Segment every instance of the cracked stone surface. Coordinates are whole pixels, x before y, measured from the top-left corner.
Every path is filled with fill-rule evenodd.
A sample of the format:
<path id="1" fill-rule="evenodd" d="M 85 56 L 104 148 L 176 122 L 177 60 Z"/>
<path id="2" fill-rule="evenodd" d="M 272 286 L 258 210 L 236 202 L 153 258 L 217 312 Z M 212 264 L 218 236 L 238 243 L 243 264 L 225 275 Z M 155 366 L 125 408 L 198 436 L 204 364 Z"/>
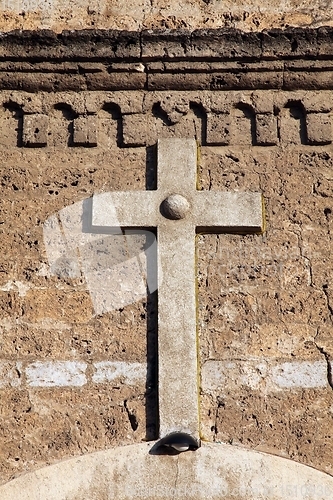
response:
<path id="1" fill-rule="evenodd" d="M 330 267 L 332 186 L 331 164 L 331 155 L 325 152 L 286 150 L 273 158 L 270 152 L 264 155 L 251 151 L 231 149 L 220 155 L 220 175 L 213 175 L 207 167 L 211 164 L 211 153 L 202 156 L 202 167 L 206 172 L 204 185 L 217 189 L 221 185 L 247 189 L 256 182 L 266 194 L 267 232 L 253 249 L 249 247 L 253 237 L 245 235 L 241 241 L 235 236 L 203 236 L 200 243 L 199 275 L 200 297 L 201 359 L 204 367 L 207 360 L 220 360 L 220 371 L 231 365 L 229 377 L 238 370 L 238 385 L 234 392 L 231 382 L 212 391 L 203 388 L 203 405 L 207 405 L 203 418 L 205 438 L 245 444 L 250 443 L 257 449 L 287 451 L 288 456 L 296 457 L 301 447 L 312 464 L 314 457 L 326 457 L 328 466 L 323 468 L 331 472 L 331 454 L 323 444 L 326 436 L 330 435 L 329 426 L 318 431 L 318 422 L 326 418 L 328 423 L 332 416 L 332 314 L 330 303 L 331 275 Z M 296 362 L 304 361 L 313 365 L 321 360 L 321 381 L 317 388 L 305 389 L 306 381 L 301 376 L 294 386 L 300 399 L 293 399 L 292 393 L 270 390 L 268 373 L 259 360 L 271 363 L 287 359 L 295 361 L 295 375 L 300 369 Z M 272 415 L 278 410 L 280 417 L 278 421 L 271 418 L 265 421 L 264 414 Z M 318 397 L 316 411 L 312 413 L 310 408 L 315 393 Z M 242 427 L 238 433 L 233 422 L 235 414 Z M 298 416 L 299 405 L 304 405 L 309 411 Z M 267 254 L 266 243 L 275 242 Z M 302 172 L 302 180 L 298 183 L 295 178 Z M 217 411 L 210 411 L 213 400 Z M 275 442 L 276 432 L 281 437 Z M 261 383 L 262 374 L 266 383 Z"/>

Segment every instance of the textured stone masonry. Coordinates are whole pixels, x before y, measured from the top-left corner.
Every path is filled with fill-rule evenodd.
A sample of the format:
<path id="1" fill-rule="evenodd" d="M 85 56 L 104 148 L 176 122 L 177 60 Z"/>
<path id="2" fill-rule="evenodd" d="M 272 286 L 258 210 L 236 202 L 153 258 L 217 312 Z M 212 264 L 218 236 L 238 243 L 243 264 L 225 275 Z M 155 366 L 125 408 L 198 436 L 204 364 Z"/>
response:
<path id="1" fill-rule="evenodd" d="M 315 0 L 309 5 L 300 0 L 273 0 L 264 6 L 260 0 L 254 0 L 250 2 L 243 0 L 216 2 L 212 0 L 183 0 L 181 4 L 173 0 L 154 2 L 147 0 L 132 1 L 114 0 L 111 4 L 105 0 L 98 1 L 88 0 L 81 0 L 79 4 L 65 2 L 64 0 L 40 2 L 32 0 L 24 2 L 20 0 L 2 0 L 0 15 L 0 29 L 5 32 L 14 29 L 26 30 L 37 29 L 51 29 L 58 33 L 62 30 L 80 30 L 84 27 L 88 29 L 122 29 L 138 31 L 142 29 L 161 29 L 165 30 L 174 29 L 181 30 L 185 29 L 194 30 L 198 28 L 237 28 L 247 32 L 277 28 L 285 29 L 291 26 L 310 27 L 327 26 L 332 24 L 333 11 L 329 2 L 322 0 Z"/>
<path id="2" fill-rule="evenodd" d="M 11 130 L 2 129 L 3 141 L 9 133 L 17 146 L 43 148 L 49 146 L 58 146 L 62 143 L 71 147 L 94 147 L 106 145 L 103 131 L 109 122 L 109 127 L 113 126 L 112 135 L 120 147 L 129 148 L 155 144 L 159 137 L 167 137 L 179 135 L 180 131 L 184 137 L 196 137 L 202 145 L 223 146 L 246 144 L 263 147 L 271 147 L 287 141 L 297 144 L 320 146 L 332 143 L 332 129 L 333 93 L 329 91 L 319 93 L 325 101 L 325 108 L 318 100 L 319 92 L 310 91 L 305 94 L 301 92 L 258 91 L 228 92 L 228 100 L 220 99 L 220 92 L 154 92 L 150 94 L 143 92 L 110 92 L 106 95 L 100 92 L 83 92 L 79 98 L 75 92 L 63 93 L 41 94 L 37 100 L 28 93 L 19 93 L 15 91 L 2 93 L 2 108 L 0 108 L 0 121 Z M 128 109 L 128 99 L 135 104 L 134 109 Z"/>
<path id="3" fill-rule="evenodd" d="M 87 238 L 76 207 L 88 206 L 93 193 L 156 190 L 156 142 L 158 138 L 194 138 L 201 144 L 198 174 L 198 190 L 264 193 L 267 229 L 264 235 L 197 235 L 198 330 L 201 373 L 200 414 L 201 432 L 204 439 L 277 454 L 333 474 L 331 442 L 333 396 L 332 365 L 333 354 L 332 331 L 332 213 L 333 193 L 331 28 L 250 34 L 231 31 L 144 33 L 13 33 L 0 39 L 0 154 L 1 158 L 0 251 L 0 301 L 1 391 L 0 448 L 2 481 L 65 458 L 157 438 L 157 374 L 156 293 L 146 297 L 146 243 L 144 234 L 95 234 Z M 123 271 L 127 261 L 141 292 L 133 296 L 130 279 L 121 279 L 122 293 L 136 301 L 120 301 L 115 309 L 111 301 L 117 297 L 117 278 Z"/>
<path id="4" fill-rule="evenodd" d="M 64 31 L 59 34 L 48 30 L 32 31 L 13 31 L 2 35 L 0 46 L 0 90 L 42 91 L 123 90 L 233 90 L 237 89 L 324 90 L 333 88 L 331 67 L 333 30 L 329 26 L 316 29 L 288 29 L 245 33 L 235 29 L 162 30 L 125 31 L 99 30 Z"/>

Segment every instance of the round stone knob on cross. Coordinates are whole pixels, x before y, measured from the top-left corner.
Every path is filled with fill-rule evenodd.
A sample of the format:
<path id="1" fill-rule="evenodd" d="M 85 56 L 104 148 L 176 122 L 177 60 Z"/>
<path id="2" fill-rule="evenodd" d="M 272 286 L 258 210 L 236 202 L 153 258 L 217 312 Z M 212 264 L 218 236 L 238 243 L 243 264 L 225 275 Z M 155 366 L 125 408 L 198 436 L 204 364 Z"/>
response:
<path id="1" fill-rule="evenodd" d="M 172 194 L 165 199 L 162 203 L 161 208 L 161 213 L 166 217 L 172 220 L 176 220 L 185 218 L 190 209 L 190 205 L 186 198 L 179 194 Z"/>
<path id="2" fill-rule="evenodd" d="M 182 433 L 189 436 L 190 442 L 199 445 L 200 439 L 199 416 L 199 400 L 196 310 L 196 251 L 195 247 L 196 235 L 201 232 L 210 233 L 261 233 L 264 225 L 261 193 L 205 191 L 197 191 L 197 142 L 192 139 L 162 139 L 158 141 L 157 190 L 149 191 L 108 192 L 94 196 L 92 204 L 92 225 L 95 229 L 116 227 L 145 229 L 150 228 L 157 230 L 158 263 L 157 267 L 158 285 L 158 378 L 160 437 L 162 441 L 167 442 L 167 437 L 176 433 Z M 187 449 L 186 443 L 177 444 L 180 452 Z"/>

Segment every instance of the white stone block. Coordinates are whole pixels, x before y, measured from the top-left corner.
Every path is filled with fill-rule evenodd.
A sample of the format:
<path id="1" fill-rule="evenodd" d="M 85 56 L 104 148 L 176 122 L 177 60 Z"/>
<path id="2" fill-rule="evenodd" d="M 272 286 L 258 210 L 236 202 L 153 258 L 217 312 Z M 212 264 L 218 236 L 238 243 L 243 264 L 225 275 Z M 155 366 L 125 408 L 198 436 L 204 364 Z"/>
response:
<path id="1" fill-rule="evenodd" d="M 294 361 L 290 362 L 273 364 L 273 360 L 265 359 L 255 358 L 251 360 L 239 360 L 235 361 L 221 360 L 209 360 L 204 363 L 201 370 L 201 386 L 203 391 L 210 394 L 221 394 L 231 390 L 240 390 L 241 387 L 248 387 L 252 390 L 260 390 L 266 393 L 274 391 L 325 388 L 328 384 L 328 375 L 327 364 L 325 360 L 315 361 Z"/>
<path id="2" fill-rule="evenodd" d="M 297 362 L 287 362 L 276 366 L 272 368 L 272 382 L 281 388 L 289 389 L 296 388 L 303 388 L 307 389 L 312 388 L 319 388 L 327 386 L 327 364 L 325 360 L 313 362 L 309 361 Z"/>
<path id="3" fill-rule="evenodd" d="M 26 374 L 27 384 L 32 387 L 51 387 L 74 386 L 83 386 L 87 381 L 85 373 L 87 367 L 87 363 L 76 361 L 37 361 L 39 362 L 32 363 L 27 366 L 25 370 Z"/>
<path id="4" fill-rule="evenodd" d="M 94 363 L 94 367 L 95 371 L 92 377 L 92 381 L 95 383 L 107 383 L 117 381 L 121 381 L 129 385 L 141 384 L 145 382 L 146 378 L 147 367 L 146 363 L 113 361 L 103 361 Z"/>

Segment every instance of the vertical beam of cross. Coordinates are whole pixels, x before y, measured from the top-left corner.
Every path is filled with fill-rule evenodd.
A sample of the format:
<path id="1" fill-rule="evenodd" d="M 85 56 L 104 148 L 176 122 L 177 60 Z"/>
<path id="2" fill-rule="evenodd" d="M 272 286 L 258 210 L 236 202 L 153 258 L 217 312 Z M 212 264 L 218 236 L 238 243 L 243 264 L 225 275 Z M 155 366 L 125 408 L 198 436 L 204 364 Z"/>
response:
<path id="1" fill-rule="evenodd" d="M 158 361 L 160 438 L 174 431 L 186 432 L 199 440 L 198 368 L 196 313 L 196 277 L 195 254 L 195 225 L 190 214 L 194 201 L 192 197 L 196 190 L 197 146 L 195 141 L 159 141 L 158 148 L 157 183 L 158 191 L 164 193 L 162 197 L 165 201 L 161 208 L 162 213 L 172 206 L 172 199 L 178 214 L 173 215 L 180 218 L 162 217 L 157 229 L 158 255 L 158 274 L 161 278 L 158 282 Z"/>
<path id="2" fill-rule="evenodd" d="M 196 186 L 197 166 L 197 145 L 194 139 L 164 139 L 158 141 L 157 191 L 116 192 L 99 194 L 93 197 L 92 212 L 92 224 L 95 228 L 116 227 L 157 228 L 158 256 L 158 342 L 159 404 L 160 438 L 163 438 L 173 432 L 184 432 L 199 441 L 199 403 L 196 300 L 195 238 L 197 232 L 225 232 L 260 233 L 263 229 L 262 197 L 260 193 L 198 191 Z"/>

